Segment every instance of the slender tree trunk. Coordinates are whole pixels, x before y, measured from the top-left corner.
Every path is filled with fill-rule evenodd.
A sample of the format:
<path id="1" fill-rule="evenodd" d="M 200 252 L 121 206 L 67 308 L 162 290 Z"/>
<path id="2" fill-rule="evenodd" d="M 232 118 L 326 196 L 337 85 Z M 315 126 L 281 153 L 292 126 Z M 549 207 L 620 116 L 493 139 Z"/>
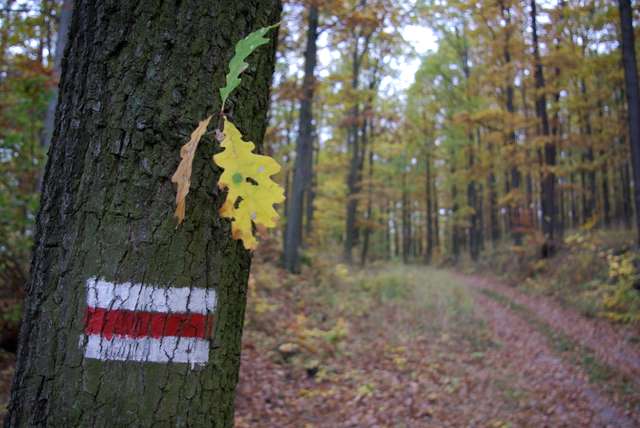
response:
<path id="1" fill-rule="evenodd" d="M 498 209 L 497 196 L 497 184 L 494 170 L 495 164 L 491 164 L 487 179 L 489 193 L 488 197 L 489 205 L 489 211 L 490 233 L 492 243 L 494 248 L 496 247 L 498 242 L 500 239 L 500 230 Z"/>
<path id="2" fill-rule="evenodd" d="M 364 229 L 364 233 L 360 264 L 363 266 L 366 264 L 368 252 L 369 252 L 370 236 L 372 232 L 373 212 L 373 175 L 374 156 L 373 147 L 369 147 L 369 151 L 368 162 L 369 166 L 368 171 L 367 196 L 366 219 L 367 223 Z"/>
<path id="3" fill-rule="evenodd" d="M 556 179 L 553 169 L 556 163 L 556 147 L 554 141 L 549 140 L 550 134 L 550 128 L 546 104 L 544 72 L 540 56 L 537 26 L 537 21 L 536 0 L 531 0 L 531 10 L 532 28 L 535 68 L 534 72 L 536 89 L 538 92 L 536 99 L 536 111 L 540 124 L 541 135 L 546 138 L 543 154 L 542 189 L 542 218 L 543 232 L 545 236 L 545 243 L 543 246 L 542 252 L 545 257 L 553 255 L 555 247 L 555 237 L 557 217 L 557 212 L 555 198 L 555 191 Z"/>
<path id="4" fill-rule="evenodd" d="M 476 204 L 474 208 L 476 213 L 478 225 L 477 226 L 477 237 L 478 253 L 483 252 L 485 248 L 485 243 L 484 198 L 484 187 L 481 181 L 479 179 L 476 184 L 477 197 L 476 198 Z M 479 154 L 482 152 L 482 142 L 480 129 L 479 126 L 476 130 L 477 149 Z"/>
<path id="5" fill-rule="evenodd" d="M 538 225 L 537 207 L 534 195 L 534 186 L 532 162 L 531 161 L 532 153 L 531 149 L 527 149 L 525 153 L 526 164 L 529 165 L 526 172 L 525 179 L 526 207 L 527 216 L 530 218 L 532 227 L 537 229 Z M 525 122 L 529 123 L 529 109 L 527 99 L 526 85 L 524 83 L 520 85 L 521 89 L 522 107 Z M 529 141 L 530 137 L 529 131 L 526 127 L 524 130 L 524 135 L 525 141 Z"/>
<path id="6" fill-rule="evenodd" d="M 412 242 L 414 242 L 413 249 L 413 255 L 415 259 L 417 259 L 423 256 L 424 245 L 422 240 L 423 234 L 423 223 L 420 221 L 416 221 L 415 227 L 413 228 L 414 232 L 412 238 Z M 420 214 L 419 212 L 416 214 Z"/>
<path id="7" fill-rule="evenodd" d="M 601 163 L 600 167 L 602 200 L 602 219 L 601 224 L 607 228 L 611 226 L 611 195 L 609 187 L 609 168 L 608 149 L 601 148 L 598 153 L 598 157 Z M 601 100 L 598 103 L 598 115 L 599 121 L 598 132 L 601 136 L 605 131 L 604 125 L 605 115 L 604 106 Z M 611 145 L 615 147 L 615 142 Z"/>
<path id="8" fill-rule="evenodd" d="M 392 220 L 394 235 L 394 249 L 393 254 L 395 258 L 400 257 L 400 233 L 398 225 L 397 214 L 397 204 L 393 201 L 392 210 Z"/>
<path id="9" fill-rule="evenodd" d="M 633 168 L 634 194 L 636 222 L 637 242 L 640 246 L 640 88 L 638 80 L 638 76 L 632 13 L 632 9 L 630 0 L 618 0 L 621 25 L 621 42 L 622 56 L 624 69 L 628 111 L 629 141 L 631 148 L 631 163 Z"/>
<path id="10" fill-rule="evenodd" d="M 512 219 L 511 210 L 510 206 L 506 206 L 506 215 L 500 214 L 503 219 L 504 228 L 505 232 L 511 235 L 512 233 Z M 505 170 L 503 178 L 504 184 L 504 195 L 510 194 L 511 190 L 511 183 L 509 173 L 510 172 Z"/>
<path id="11" fill-rule="evenodd" d="M 55 51 L 54 62 L 52 71 L 54 79 L 59 79 L 60 75 L 62 59 L 64 52 L 68 36 L 68 32 L 72 14 L 73 4 L 73 0 L 64 0 L 60 9 L 60 13 Z M 44 121 L 41 140 L 41 144 L 45 147 L 49 145 L 53 132 L 55 115 L 58 98 L 58 89 L 56 87 L 51 95 L 48 105 L 46 115 Z"/>
<path id="12" fill-rule="evenodd" d="M 436 179 L 436 173 L 435 169 L 432 173 L 431 185 L 432 187 L 432 199 L 434 206 L 434 240 L 435 248 L 440 248 L 440 213 Z"/>
<path id="13" fill-rule="evenodd" d="M 350 121 L 347 136 L 347 147 L 351 152 L 351 156 L 347 178 L 347 198 L 344 247 L 343 256 L 345 262 L 351 264 L 353 259 L 352 252 L 357 240 L 357 226 L 358 198 L 361 188 L 361 180 L 360 180 L 366 147 L 366 142 L 362 142 L 359 130 L 360 116 L 360 104 L 356 101 L 350 112 Z M 354 43 L 352 54 L 352 76 L 351 88 L 354 93 L 359 89 L 362 63 L 369 48 L 372 33 L 363 34 L 359 31 L 353 33 Z M 366 0 L 359 1 L 360 7 L 366 7 Z M 371 85 L 375 85 L 375 78 L 371 80 Z"/>
<path id="14" fill-rule="evenodd" d="M 471 176 L 467 185 L 467 199 L 468 205 L 472 210 L 469 221 L 470 224 L 468 237 L 469 247 L 469 253 L 472 260 L 477 260 L 479 255 L 479 239 L 478 223 L 477 200 L 477 186 L 473 176 L 473 171 L 475 164 L 475 162 L 472 136 L 469 137 L 469 154 L 468 165 Z"/>
<path id="15" fill-rule="evenodd" d="M 425 161 L 425 182 L 426 190 L 425 188 L 426 208 L 426 247 L 424 260 L 426 264 L 432 263 L 434 244 L 434 239 L 433 198 L 432 175 L 432 167 L 431 154 L 427 153 Z"/>
<path id="16" fill-rule="evenodd" d="M 411 249 L 411 236 L 412 232 L 411 221 L 411 213 L 410 200 L 407 185 L 407 174 L 405 171 L 402 175 L 402 251 L 403 263 L 407 264 L 409 261 Z"/>
<path id="17" fill-rule="evenodd" d="M 571 209 L 570 207 L 571 213 L 571 227 L 575 229 L 580 223 L 578 216 L 578 212 L 576 196 L 575 187 L 576 189 L 576 182 L 575 175 L 573 172 L 570 176 L 571 192 L 570 191 Z"/>
<path id="18" fill-rule="evenodd" d="M 288 202 L 289 206 L 285 239 L 287 243 L 284 258 L 284 267 L 291 272 L 299 272 L 299 251 L 302 244 L 302 228 L 305 196 L 311 187 L 313 160 L 313 100 L 315 81 L 315 70 L 317 58 L 318 19 L 318 9 L 315 3 L 311 3 L 309 10 L 306 48 L 305 53 L 305 73 L 303 83 L 303 94 L 300 106 L 299 127 L 299 132 L 296 144 L 296 154 L 291 195 Z"/>
<path id="19" fill-rule="evenodd" d="M 605 227 L 611 227 L 611 205 L 610 200 L 611 200 L 609 188 L 609 178 L 608 163 L 605 152 L 602 150 L 600 155 L 603 160 L 601 168 L 602 182 L 601 184 L 602 188 L 603 210 L 603 222 Z"/>
<path id="20" fill-rule="evenodd" d="M 389 200 L 385 201 L 386 220 L 384 224 L 385 228 L 385 259 L 390 260 L 392 256 L 391 220 L 392 217 L 391 208 L 392 210 L 391 203 Z"/>
<path id="21" fill-rule="evenodd" d="M 285 201 L 287 201 L 284 205 L 283 210 L 285 219 L 288 219 L 289 213 L 289 200 L 291 192 L 292 169 L 292 156 L 291 154 L 293 126 L 294 121 L 293 117 L 296 107 L 296 103 L 292 101 L 289 104 L 289 109 L 284 119 L 286 124 L 285 131 L 285 144 L 288 152 L 285 158 L 284 175 L 284 189 Z M 285 221 L 282 228 L 283 244 L 283 260 L 288 248 L 288 242 L 286 239 L 287 222 Z"/>
<path id="22" fill-rule="evenodd" d="M 591 219 L 595 213 L 596 189 L 596 175 L 594 167 L 594 154 L 592 140 L 593 133 L 588 106 L 582 114 L 584 140 L 587 146 L 583 155 L 583 194 L 584 216 L 586 220 Z M 580 85 L 580 90 L 583 98 L 583 102 L 587 103 L 587 89 L 585 80 L 581 78 Z"/>
<path id="23" fill-rule="evenodd" d="M 235 43 L 251 31 L 280 20 L 280 2 L 272 0 L 250 2 L 108 2 L 76 1 L 63 68 L 54 130 L 37 222 L 31 279 L 28 283 L 16 370 L 5 427 L 83 427 L 232 426 L 234 398 L 240 360 L 240 349 L 250 257 L 240 241 L 232 240 L 229 223 L 215 215 L 225 196 L 214 189 L 220 170 L 212 165 L 211 157 L 218 149 L 209 135 L 204 138 L 196 155 L 185 223 L 177 228 L 173 215 L 175 192 L 169 178 L 178 165 L 180 149 L 199 120 L 220 110 L 220 101 L 212 96 L 223 84 Z M 245 76 L 232 101 L 238 108 L 232 120 L 260 149 L 266 125 L 269 89 L 274 66 L 275 39 L 252 55 L 253 72 Z M 91 322 L 104 304 L 132 309 L 117 312 L 135 322 L 134 314 L 148 314 L 161 321 L 183 316 L 165 311 L 176 306 L 191 323 L 201 322 L 197 341 L 160 331 L 163 340 L 149 336 L 133 345 L 134 338 L 107 333 Z M 139 308 L 137 296 L 158 306 Z M 165 312 L 142 312 L 164 307 Z"/>
<path id="24" fill-rule="evenodd" d="M 319 148 L 317 138 L 314 130 L 314 146 L 313 165 L 311 168 L 311 180 L 306 196 L 306 211 L 305 234 L 306 239 L 313 233 L 313 221 L 315 209 L 314 204 L 316 195 L 317 181 L 317 168 L 319 160 Z"/>
<path id="25" fill-rule="evenodd" d="M 554 76 L 555 80 L 553 83 L 556 89 L 553 95 L 554 107 L 554 113 L 551 128 L 551 133 L 553 137 L 553 143 L 558 147 L 562 147 L 562 130 L 560 118 L 560 101 L 561 95 L 560 91 L 561 71 L 560 67 L 556 65 L 554 68 Z M 561 237 L 564 235 L 566 226 L 566 215 L 564 194 L 565 190 L 561 187 L 558 191 L 557 235 Z M 556 21 L 553 26 L 557 29 L 554 40 L 556 53 L 559 53 L 561 48 L 563 23 L 566 6 L 566 0 L 561 0 L 558 2 L 559 10 Z M 559 181 L 567 181 L 561 178 Z"/>
<path id="26" fill-rule="evenodd" d="M 514 120 L 515 112 L 513 79 L 511 71 L 511 58 L 510 45 L 511 31 L 510 27 L 511 23 L 511 14 L 510 7 L 505 5 L 503 1 L 500 1 L 502 19 L 505 21 L 505 37 L 503 51 L 504 62 L 507 69 L 506 86 L 506 107 L 508 114 L 508 126 L 507 130 L 508 138 L 508 143 L 514 153 L 517 149 L 516 144 L 517 143 L 514 125 Z M 510 190 L 518 196 L 508 207 L 510 225 L 512 238 L 515 245 L 522 245 L 522 236 L 521 227 L 519 227 L 520 217 L 520 208 L 521 204 L 518 193 L 520 188 L 521 176 L 518 166 L 515 162 L 515 155 L 510 171 Z"/>
<path id="27" fill-rule="evenodd" d="M 349 126 L 347 139 L 348 141 L 348 146 L 351 151 L 351 157 L 349 169 L 347 177 L 347 203 L 345 233 L 344 258 L 349 265 L 352 261 L 352 253 L 356 238 L 356 219 L 358 202 L 357 198 L 359 191 L 359 184 L 357 180 L 360 148 L 359 143 L 358 121 L 359 117 L 359 107 L 357 104 L 351 109 L 350 116 L 351 123 Z M 352 89 L 356 91 L 359 85 L 360 63 L 360 55 L 358 49 L 357 43 L 354 49 L 352 69 Z"/>
<path id="28" fill-rule="evenodd" d="M 561 187 L 558 191 L 558 232 L 561 237 L 564 232 L 566 223 L 565 212 L 566 214 L 565 203 L 565 191 Z M 560 179 L 558 184 L 562 184 L 564 180 Z"/>
<path id="29" fill-rule="evenodd" d="M 451 187 L 451 197 L 452 201 L 451 216 L 451 234 L 452 256 L 455 263 L 459 260 L 461 241 L 458 222 L 459 222 L 458 215 L 459 211 L 458 194 L 457 186 L 455 182 L 456 169 L 455 168 L 455 160 L 452 160 L 451 165 L 451 176 L 454 181 Z"/>

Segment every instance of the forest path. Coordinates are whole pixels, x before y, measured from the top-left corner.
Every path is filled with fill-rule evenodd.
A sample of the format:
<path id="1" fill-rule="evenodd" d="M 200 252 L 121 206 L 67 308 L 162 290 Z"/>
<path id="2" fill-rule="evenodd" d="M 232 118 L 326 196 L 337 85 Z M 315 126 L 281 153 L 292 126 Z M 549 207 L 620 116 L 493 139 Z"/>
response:
<path id="1" fill-rule="evenodd" d="M 380 264 L 360 270 L 336 266 L 294 277 L 267 265 L 256 266 L 249 302 L 237 399 L 236 426 L 241 428 L 254 426 L 279 427 L 380 427 L 393 426 L 416 427 L 640 427 L 640 389 L 634 380 L 634 363 L 623 363 L 634 358 L 632 343 L 625 345 L 626 330 L 582 319 L 576 313 L 561 314 L 553 302 L 540 299 L 529 309 L 526 296 L 491 279 L 464 276 L 450 271 L 419 266 Z M 574 338 L 572 334 L 588 336 L 591 343 L 597 343 L 598 335 L 609 334 L 611 342 L 602 342 L 620 354 L 615 359 L 600 357 L 602 349 L 598 353 Z M 626 364 L 625 372 L 615 362 Z M 312 372 L 307 363 L 314 361 Z"/>
<path id="2" fill-rule="evenodd" d="M 507 299 L 543 320 L 553 329 L 561 332 L 594 354 L 599 360 L 615 369 L 640 385 L 640 329 L 636 327 L 616 325 L 604 319 L 596 318 L 588 318 L 581 314 L 575 309 L 561 305 L 556 301 L 546 296 L 529 294 L 521 291 L 518 288 L 506 285 L 495 279 L 477 276 L 460 276 L 461 280 L 466 284 L 477 290 L 492 293 L 497 293 Z"/>
<path id="3" fill-rule="evenodd" d="M 530 295 L 490 278 L 454 274 L 473 293 L 479 317 L 488 323 L 496 340 L 503 344 L 505 361 L 510 361 L 514 368 L 519 367 L 522 373 L 529 381 L 527 388 L 536 388 L 536 384 L 550 392 L 549 401 L 558 403 L 554 411 L 566 412 L 566 403 L 592 412 L 591 426 L 634 427 L 640 423 L 640 348 L 632 341 L 636 334 L 629 328 L 617 328 L 605 320 L 586 318 L 573 309 L 564 307 L 547 297 Z"/>

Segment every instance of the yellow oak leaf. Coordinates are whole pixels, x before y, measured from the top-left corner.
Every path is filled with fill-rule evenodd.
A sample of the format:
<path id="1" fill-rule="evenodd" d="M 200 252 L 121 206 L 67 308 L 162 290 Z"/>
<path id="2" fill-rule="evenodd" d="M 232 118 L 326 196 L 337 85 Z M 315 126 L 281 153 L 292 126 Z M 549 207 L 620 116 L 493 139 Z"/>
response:
<path id="1" fill-rule="evenodd" d="M 212 118 L 212 115 L 199 122 L 200 123 L 192 133 L 189 142 L 183 145 L 180 151 L 181 160 L 174 174 L 170 180 L 177 185 L 175 218 L 176 216 L 178 220 L 178 225 L 184 221 L 185 215 L 186 197 L 189 191 L 191 180 L 193 159 L 200 140 L 207 130 L 208 125 Z"/>
<path id="2" fill-rule="evenodd" d="M 252 142 L 244 141 L 240 132 L 233 123 L 225 117 L 223 130 L 224 136 L 220 146 L 225 150 L 213 157 L 214 162 L 224 170 L 218 182 L 219 187 L 228 189 L 228 195 L 219 212 L 222 217 L 232 219 L 232 234 L 234 239 L 242 239 L 245 249 L 253 249 L 258 245 L 252 230 L 252 223 L 266 227 L 275 227 L 278 216 L 272 204 L 283 202 L 285 198 L 283 188 L 276 183 L 270 177 L 280 171 L 280 165 L 271 157 L 252 153 L 255 146 Z"/>

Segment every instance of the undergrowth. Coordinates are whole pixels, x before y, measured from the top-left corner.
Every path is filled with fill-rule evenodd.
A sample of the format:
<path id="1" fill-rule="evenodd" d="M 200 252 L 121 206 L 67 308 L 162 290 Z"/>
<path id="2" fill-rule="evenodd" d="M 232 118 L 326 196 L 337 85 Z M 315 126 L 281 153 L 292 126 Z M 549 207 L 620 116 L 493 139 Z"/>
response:
<path id="1" fill-rule="evenodd" d="M 540 258 L 540 239 L 528 238 L 522 247 L 514 247 L 507 243 L 500 244 L 494 251 L 476 265 L 474 269 L 491 272 L 498 275 L 503 279 L 527 292 L 550 296 L 563 303 L 576 309 L 587 317 L 601 317 L 616 322 L 634 324 L 640 323 L 640 258 L 634 248 L 632 238 L 633 234 L 626 230 L 597 230 L 586 227 L 566 234 L 553 257 L 547 258 Z"/>
<path id="2" fill-rule="evenodd" d="M 250 281 L 246 331 L 252 341 L 261 342 L 260 348 L 271 349 L 271 360 L 295 364 L 301 368 L 319 367 L 320 376 L 326 376 L 325 370 L 330 370 L 331 362 L 337 355 L 348 354 L 358 340 L 368 336 L 373 328 L 390 341 L 389 349 L 416 338 L 427 336 L 461 341 L 468 344 L 474 352 L 481 352 L 493 344 L 484 322 L 475 318 L 472 298 L 459 283 L 451 281 L 451 275 L 442 271 L 396 265 L 373 265 L 364 270 L 337 264 L 316 262 L 313 266 L 306 266 L 301 275 L 291 276 L 271 263 L 256 263 Z"/>

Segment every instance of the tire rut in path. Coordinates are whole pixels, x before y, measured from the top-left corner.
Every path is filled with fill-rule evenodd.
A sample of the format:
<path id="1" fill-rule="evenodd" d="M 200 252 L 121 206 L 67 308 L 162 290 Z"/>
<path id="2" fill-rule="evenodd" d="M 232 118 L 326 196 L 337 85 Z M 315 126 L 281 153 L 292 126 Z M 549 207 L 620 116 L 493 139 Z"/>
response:
<path id="1" fill-rule="evenodd" d="M 488 323 L 496 338 L 503 345 L 502 351 L 505 355 L 504 361 L 508 361 L 521 375 L 520 382 L 522 388 L 544 393 L 546 397 L 542 405 L 547 407 L 549 412 L 560 413 L 570 427 L 579 421 L 583 426 L 635 428 L 640 422 L 640 415 L 629 415 L 612 403 L 599 391 L 590 384 L 581 369 L 565 362 L 551 350 L 546 337 L 524 319 L 505 306 L 481 293 L 481 287 L 471 286 L 480 317 Z"/>
<path id="2" fill-rule="evenodd" d="M 636 384 L 640 385 L 640 344 L 632 344 L 632 337 L 638 337 L 638 332 L 629 327 L 619 326 L 613 326 L 608 320 L 587 318 L 574 309 L 563 307 L 557 302 L 547 297 L 526 294 L 511 286 L 506 285 L 492 279 L 474 276 L 465 276 L 459 275 L 463 283 L 476 289 L 489 289 L 502 295 L 514 302 L 525 307 L 556 330 L 560 331 L 581 345 L 593 351 L 599 359 L 634 380 Z"/>

